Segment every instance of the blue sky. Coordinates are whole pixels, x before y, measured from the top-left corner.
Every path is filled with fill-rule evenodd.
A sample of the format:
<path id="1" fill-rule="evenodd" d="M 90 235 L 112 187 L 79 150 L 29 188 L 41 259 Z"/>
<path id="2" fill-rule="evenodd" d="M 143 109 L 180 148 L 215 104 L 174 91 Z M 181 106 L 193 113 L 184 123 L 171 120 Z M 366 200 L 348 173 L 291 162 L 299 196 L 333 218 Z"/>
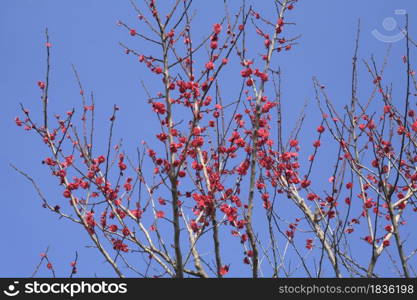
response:
<path id="1" fill-rule="evenodd" d="M 47 155 L 46 149 L 35 135 L 26 133 L 14 125 L 13 119 L 19 112 L 19 101 L 35 113 L 40 111 L 39 90 L 35 82 L 44 78 L 45 69 L 44 29 L 48 26 L 52 44 L 51 111 L 63 113 L 80 103 L 77 85 L 71 70 L 71 63 L 76 65 L 87 92 L 94 91 L 98 117 L 104 119 L 109 117 L 113 103 L 117 103 L 121 108 L 115 134 L 124 138 L 125 147 L 135 147 L 142 140 L 152 139 L 156 131 L 151 129 L 156 123 L 151 115 L 139 80 L 144 80 L 152 91 L 158 90 L 158 85 L 132 57 L 124 54 L 117 42 L 123 42 L 135 48 L 152 51 L 147 45 L 132 39 L 126 31 L 116 25 L 118 19 L 139 26 L 128 0 L 80 0 L 64 1 L 42 0 L 3 0 L 0 12 L 0 86 L 3 107 L 0 111 L 0 127 L 3 139 L 0 155 L 0 186 L 2 193 L 2 214 L 0 225 L 3 229 L 2 244 L 0 251 L 0 277 L 29 276 L 40 259 L 39 254 L 48 246 L 59 276 L 66 276 L 70 271 L 69 263 L 73 260 L 75 250 L 79 252 L 79 276 L 113 276 L 112 270 L 96 254 L 94 249 L 84 247 L 89 244 L 86 233 L 79 234 L 77 227 L 42 209 L 40 200 L 29 183 L 9 167 L 10 162 L 32 175 L 50 200 L 61 195 L 40 161 Z M 395 20 L 403 26 L 402 16 L 394 14 L 396 9 L 404 9 L 409 13 L 411 36 L 417 37 L 417 2 L 410 0 L 368 0 L 364 1 L 300 0 L 296 8 L 286 17 L 297 23 L 290 33 L 302 35 L 298 44 L 275 63 L 283 70 L 283 103 L 286 115 L 285 127 L 290 131 L 305 100 L 310 102 L 306 126 L 316 126 L 320 119 L 315 103 L 311 78 L 316 75 L 326 87 L 337 107 L 342 108 L 350 99 L 351 58 L 353 54 L 357 20 L 362 19 L 360 58 L 368 59 L 373 53 L 378 63 L 382 62 L 388 45 L 372 36 L 373 29 L 388 36 L 398 34 L 398 27 L 391 31 L 385 30 Z M 222 0 L 205 1 L 193 1 L 197 14 L 193 31 L 197 39 L 211 30 L 211 25 L 219 21 L 223 13 Z M 393 44 L 386 80 L 401 85 L 401 56 L 405 54 L 402 41 Z M 269 1 L 254 1 L 254 8 L 269 15 Z M 103 131 L 97 130 L 97 141 L 106 136 L 108 123 L 103 122 Z M 303 133 L 300 138 L 310 144 L 314 137 Z M 362 67 L 360 74 L 368 84 L 367 74 Z M 224 85 L 233 84 L 233 78 L 224 78 Z M 50 276 L 44 268 L 38 273 L 42 276 Z M 331 163 L 325 161 L 319 169 L 323 170 Z M 234 275 L 238 276 L 241 266 L 237 265 Z M 232 243 L 226 246 L 231 248 L 240 246 Z M 327 179 L 329 174 L 321 174 Z"/>

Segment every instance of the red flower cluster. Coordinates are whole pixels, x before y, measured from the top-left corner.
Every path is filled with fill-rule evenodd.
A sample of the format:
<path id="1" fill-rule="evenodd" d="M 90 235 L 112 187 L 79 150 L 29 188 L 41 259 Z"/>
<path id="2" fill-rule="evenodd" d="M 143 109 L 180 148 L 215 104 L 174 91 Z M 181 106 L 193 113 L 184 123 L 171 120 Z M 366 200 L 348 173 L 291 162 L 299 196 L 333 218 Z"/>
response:
<path id="1" fill-rule="evenodd" d="M 164 103 L 156 102 L 155 102 L 152 104 L 153 110 L 154 111 L 159 114 L 165 114 L 166 112 L 166 108 Z"/>

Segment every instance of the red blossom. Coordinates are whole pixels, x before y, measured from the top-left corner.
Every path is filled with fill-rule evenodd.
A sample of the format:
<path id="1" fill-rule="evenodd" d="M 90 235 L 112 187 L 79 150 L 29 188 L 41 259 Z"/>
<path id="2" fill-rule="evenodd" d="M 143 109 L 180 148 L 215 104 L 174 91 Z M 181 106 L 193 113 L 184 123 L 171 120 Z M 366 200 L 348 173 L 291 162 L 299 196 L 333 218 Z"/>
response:
<path id="1" fill-rule="evenodd" d="M 15 117 L 15 122 L 17 126 L 22 126 L 22 121 L 17 117 Z"/>
<path id="2" fill-rule="evenodd" d="M 320 133 L 323 133 L 325 131 L 325 127 L 322 125 L 321 125 L 317 127 L 317 131 Z"/>
<path id="3" fill-rule="evenodd" d="M 122 234 L 125 236 L 129 236 L 130 234 L 130 230 L 126 227 L 124 227 L 122 231 Z"/>
<path id="4" fill-rule="evenodd" d="M 127 165 L 121 162 L 119 162 L 118 165 L 120 170 L 122 171 L 126 169 L 127 167 Z"/>
<path id="5" fill-rule="evenodd" d="M 45 82 L 41 81 L 38 81 L 37 84 L 39 87 L 39 88 L 43 90 L 43 88 L 44 90 L 46 86 Z"/>
<path id="6" fill-rule="evenodd" d="M 128 252 L 129 251 L 128 246 L 121 241 L 122 240 L 116 239 L 112 239 L 113 249 L 124 252 Z"/>
<path id="7" fill-rule="evenodd" d="M 290 146 L 292 147 L 296 147 L 298 145 L 298 141 L 296 140 L 290 140 Z"/>
<path id="8" fill-rule="evenodd" d="M 221 32 L 222 28 L 221 24 L 217 24 L 219 23 L 213 25 L 213 31 L 215 34 L 219 34 Z"/>
<path id="9" fill-rule="evenodd" d="M 417 120 L 413 122 L 415 123 L 412 124 L 412 130 L 415 132 L 417 132 Z"/>
<path id="10" fill-rule="evenodd" d="M 211 61 L 210 61 L 206 63 L 205 68 L 208 70 L 213 70 L 214 68 L 214 63 Z"/>
<path id="11" fill-rule="evenodd" d="M 370 244 L 374 243 L 373 242 L 373 240 L 371 236 L 367 236 L 363 239 Z"/>
<path id="12" fill-rule="evenodd" d="M 153 72 L 157 74 L 161 74 L 163 71 L 161 67 L 157 67 L 153 69 Z"/>
<path id="13" fill-rule="evenodd" d="M 321 145 L 321 141 L 319 140 L 315 140 L 317 141 L 313 142 L 313 146 L 316 148 L 320 147 Z"/>
<path id="14" fill-rule="evenodd" d="M 92 228 L 96 225 L 96 221 L 94 219 L 94 213 L 90 211 L 86 213 L 85 217 L 85 221 L 88 227 Z"/>
<path id="15" fill-rule="evenodd" d="M 226 275 L 229 271 L 229 266 L 227 265 L 223 266 L 222 266 L 219 271 L 219 274 L 222 276 Z"/>
<path id="16" fill-rule="evenodd" d="M 193 232 L 197 232 L 200 228 L 200 227 L 195 220 L 191 220 L 190 222 L 190 226 L 193 231 Z"/>
<path id="17" fill-rule="evenodd" d="M 117 225 L 113 225 L 115 224 L 111 225 L 108 227 L 108 230 L 112 232 L 116 232 L 118 229 Z"/>
<path id="18" fill-rule="evenodd" d="M 71 191 L 67 189 L 65 191 L 64 189 L 63 196 L 66 198 L 71 198 Z"/>
<path id="19" fill-rule="evenodd" d="M 159 114 L 165 114 L 166 112 L 166 108 L 164 103 L 159 102 L 155 102 L 151 105 L 153 106 L 153 111 L 154 111 Z"/>
<path id="20" fill-rule="evenodd" d="M 245 69 L 241 71 L 241 76 L 244 77 L 249 77 L 252 73 L 252 69 L 248 68 Z"/>

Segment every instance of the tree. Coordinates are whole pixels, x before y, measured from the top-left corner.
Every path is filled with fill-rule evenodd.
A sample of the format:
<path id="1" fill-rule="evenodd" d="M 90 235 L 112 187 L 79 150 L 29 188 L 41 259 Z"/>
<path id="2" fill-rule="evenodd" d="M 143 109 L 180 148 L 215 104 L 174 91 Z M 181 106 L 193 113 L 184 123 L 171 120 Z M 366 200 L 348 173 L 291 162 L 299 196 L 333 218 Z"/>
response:
<path id="1" fill-rule="evenodd" d="M 229 251 L 223 241 L 232 237 L 240 248 L 242 264 L 248 265 L 248 276 L 292 277 L 291 265 L 295 263 L 306 277 L 378 276 L 374 268 L 382 258 L 398 268 L 398 276 L 410 277 L 414 272 L 410 263 L 415 251 L 405 246 L 401 228 L 406 225 L 405 215 L 417 210 L 415 203 L 417 172 L 416 140 L 417 124 L 415 113 L 410 106 L 410 99 L 417 90 L 417 84 L 410 60 L 410 50 L 415 44 L 407 35 L 404 59 L 406 87 L 404 107 L 396 104 L 391 97 L 391 87 L 383 81 L 385 63 L 379 68 L 373 58 L 363 63 L 370 73 L 371 93 L 364 103 L 358 95 L 358 54 L 360 34 L 358 30 L 352 68 L 352 91 L 349 103 L 341 113 L 335 108 L 324 86 L 314 77 L 315 95 L 322 119 L 315 130 L 317 137 L 307 158 L 300 157 L 305 112 L 298 117 L 294 129 L 287 133 L 282 126 L 291 119 L 282 114 L 281 69 L 275 69 L 276 61 L 298 44 L 298 36 L 288 37 L 288 27 L 294 25 L 292 12 L 298 0 L 270 1 L 276 17 L 269 21 L 244 1 L 238 11 L 231 13 L 226 0 L 223 19 L 209 28 L 209 34 L 200 41 L 192 37 L 192 0 L 175 0 L 168 9 L 153 0 L 143 0 L 140 6 L 131 2 L 143 27 L 138 29 L 121 21 L 117 22 L 131 37 L 155 46 L 154 54 L 145 53 L 131 45 L 119 44 L 125 52 L 140 62 L 148 70 L 150 80 L 161 80 L 161 90 L 155 93 L 143 86 L 149 106 L 159 124 L 154 141 L 143 142 L 137 150 L 136 159 L 116 141 L 113 133 L 119 107 L 114 105 L 109 124 L 107 147 L 101 150 L 95 146 L 96 123 L 94 97 L 86 95 L 77 69 L 73 67 L 83 106 L 52 119 L 48 108 L 52 46 L 46 30 L 47 67 L 45 79 L 37 82 L 42 94 L 42 113 L 34 118 L 22 104 L 23 117 L 15 119 L 17 125 L 38 134 L 52 154 L 42 160 L 62 189 L 61 200 L 52 203 L 45 198 L 35 181 L 27 174 L 15 167 L 17 171 L 32 181 L 43 201 L 43 206 L 61 217 L 77 224 L 86 231 L 95 247 L 118 276 L 193 277 L 226 276 L 230 267 L 223 255 Z M 331 178 L 313 178 L 313 173 L 320 163 L 316 158 L 323 143 L 335 148 L 336 160 Z M 233 87 L 222 87 L 222 79 L 232 58 L 242 67 Z M 363 239 L 362 248 L 370 253 L 367 262 L 360 261 L 352 256 L 351 239 Z M 224 89 L 236 91 L 234 98 L 224 97 Z M 330 181 L 331 188 L 323 191 L 323 181 Z M 256 35 L 248 41 L 251 29 Z M 386 249 L 396 247 L 395 255 Z M 76 259 L 71 273 L 76 273 Z M 364 234 L 360 237 L 353 235 L 357 231 Z M 400 260 L 398 267 L 393 254 Z M 137 257 L 145 261 L 137 264 Z"/>

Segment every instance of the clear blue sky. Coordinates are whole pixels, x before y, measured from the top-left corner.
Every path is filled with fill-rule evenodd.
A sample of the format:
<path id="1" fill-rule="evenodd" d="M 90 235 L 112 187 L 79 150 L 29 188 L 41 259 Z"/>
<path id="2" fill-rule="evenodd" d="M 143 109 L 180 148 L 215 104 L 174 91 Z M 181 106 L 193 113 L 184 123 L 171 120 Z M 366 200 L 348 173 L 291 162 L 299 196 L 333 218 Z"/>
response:
<path id="1" fill-rule="evenodd" d="M 113 272 L 96 253 L 95 249 L 85 248 L 89 243 L 86 233 L 80 234 L 77 226 L 66 221 L 58 220 L 56 216 L 41 208 L 41 202 L 29 182 L 11 169 L 9 163 L 14 164 L 31 174 L 37 181 L 50 201 L 60 196 L 60 192 L 40 162 L 47 154 L 46 149 L 35 135 L 26 133 L 14 125 L 13 119 L 19 112 L 19 101 L 35 113 L 40 110 L 39 90 L 35 83 L 44 78 L 45 66 L 44 29 L 48 26 L 53 46 L 52 50 L 51 111 L 62 113 L 79 104 L 78 89 L 71 70 L 71 63 L 76 64 L 87 92 L 94 91 L 97 104 L 98 117 L 107 118 L 114 102 L 121 107 L 116 133 L 124 139 L 125 148 L 134 147 L 143 139 L 153 138 L 155 132 L 150 127 L 155 124 L 155 119 L 149 119 L 149 109 L 139 82 L 143 79 L 152 90 L 157 90 L 155 83 L 132 57 L 126 56 L 118 45 L 119 41 L 128 43 L 134 48 L 146 50 L 148 46 L 131 39 L 127 32 L 115 24 L 119 19 L 136 25 L 135 13 L 127 0 L 77 0 L 65 1 L 43 0 L 2 0 L 0 14 L 0 83 L 2 108 L 0 112 L 0 126 L 2 138 L 0 156 L 0 184 L 2 208 L 0 223 L 2 230 L 2 240 L 0 250 L 0 277 L 29 276 L 40 259 L 39 255 L 49 244 L 51 256 L 59 276 L 67 276 L 70 271 L 69 263 L 73 259 L 75 250 L 79 252 L 79 276 L 114 276 Z M 320 116 L 315 108 L 311 78 L 315 74 L 327 88 L 337 106 L 342 107 L 350 98 L 351 61 L 358 17 L 362 22 L 362 32 L 360 58 L 369 58 L 373 52 L 378 62 L 382 61 L 387 45 L 374 37 L 371 33 L 374 28 L 387 35 L 397 34 L 398 29 L 388 32 L 383 26 L 383 21 L 391 16 L 403 25 L 402 17 L 394 14 L 395 9 L 406 9 L 410 15 L 411 36 L 417 37 L 417 2 L 410 0 L 352 0 L 348 1 L 320 0 L 300 0 L 295 10 L 288 17 L 298 25 L 291 32 L 302 34 L 298 45 L 278 62 L 283 71 L 283 101 L 287 117 L 285 126 L 291 127 L 305 101 L 310 99 L 310 108 L 313 113 L 308 114 L 307 125 L 316 126 Z M 212 24 L 218 22 L 223 13 L 222 0 L 207 1 L 197 0 L 193 2 L 198 16 L 193 30 L 197 38 L 210 30 Z M 401 65 L 399 61 L 404 52 L 403 42 L 393 44 L 387 77 L 400 85 Z M 268 12 L 270 0 L 252 1 L 258 10 Z M 239 276 L 241 264 L 235 263 L 232 275 Z M 306 134 L 300 137 L 309 145 L 314 137 Z M 241 249 L 237 243 L 230 243 L 230 249 Z M 44 267 L 38 275 L 50 276 Z M 320 168 L 325 170 L 326 162 Z M 362 67 L 361 74 L 366 78 Z M 328 178 L 328 172 L 322 176 Z"/>

